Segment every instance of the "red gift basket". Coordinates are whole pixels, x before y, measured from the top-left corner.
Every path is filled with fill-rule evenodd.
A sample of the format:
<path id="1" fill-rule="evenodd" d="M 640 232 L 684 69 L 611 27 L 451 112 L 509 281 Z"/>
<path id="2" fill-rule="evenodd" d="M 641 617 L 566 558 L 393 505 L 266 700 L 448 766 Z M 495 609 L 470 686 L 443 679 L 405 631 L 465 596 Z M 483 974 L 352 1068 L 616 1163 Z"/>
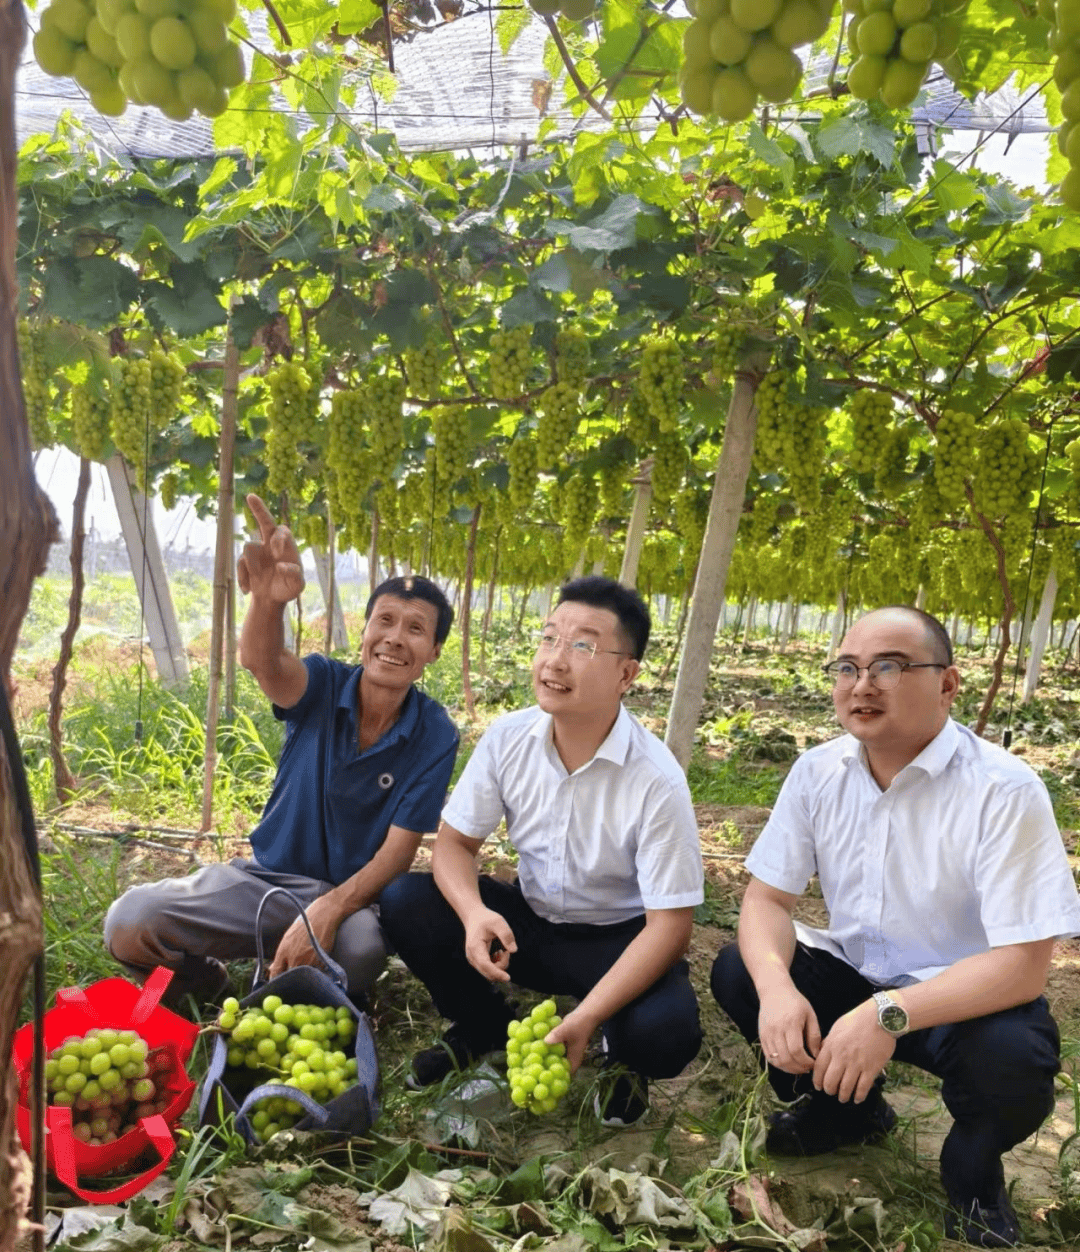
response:
<path id="1" fill-rule="evenodd" d="M 141 989 L 123 978 L 104 979 L 85 989 L 69 988 L 58 990 L 56 1005 L 44 1017 L 44 1042 L 47 1053 L 72 1036 L 82 1036 L 92 1029 L 136 1030 L 153 1052 L 168 1059 L 158 1078 L 159 1091 L 169 1102 L 161 1112 L 141 1119 L 135 1128 L 111 1142 L 98 1145 L 88 1144 L 73 1136 L 71 1109 L 58 1104 L 46 1107 L 46 1163 L 56 1178 L 74 1193 L 90 1203 L 116 1203 L 131 1197 L 164 1171 L 177 1147 L 172 1128 L 188 1108 L 196 1087 L 185 1071 L 200 1027 L 158 1004 L 172 977 L 173 972 L 160 966 L 152 972 Z M 19 1093 L 17 1128 L 24 1148 L 31 1151 L 32 1119 L 29 1097 L 32 1078 L 33 1022 L 18 1029 L 13 1041 L 13 1058 Z M 139 1168 L 147 1154 L 159 1158 L 147 1168 L 110 1190 L 83 1190 L 79 1180 Z"/>

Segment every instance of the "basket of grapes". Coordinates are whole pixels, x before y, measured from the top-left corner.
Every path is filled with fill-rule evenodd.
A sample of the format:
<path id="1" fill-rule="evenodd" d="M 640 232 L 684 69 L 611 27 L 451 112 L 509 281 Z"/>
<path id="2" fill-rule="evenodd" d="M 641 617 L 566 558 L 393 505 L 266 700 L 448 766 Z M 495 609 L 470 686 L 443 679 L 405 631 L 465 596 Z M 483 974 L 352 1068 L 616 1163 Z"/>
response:
<path id="1" fill-rule="evenodd" d="M 200 1124 L 215 1123 L 232 1113 L 238 1131 L 251 1143 L 265 1142 L 284 1129 L 315 1130 L 358 1135 L 366 1132 L 378 1117 L 378 1066 L 370 1019 L 348 999 L 346 973 L 319 945 L 308 924 L 310 943 L 326 968 L 325 972 L 312 966 L 295 967 L 270 980 L 263 980 L 261 905 L 256 919 L 257 959 L 252 991 L 242 1000 L 226 999 L 216 1023 L 217 1035 L 200 1098 Z M 273 888 L 262 901 L 278 891 L 290 896 L 307 925 L 302 904 L 283 888 Z"/>
<path id="2" fill-rule="evenodd" d="M 62 988 L 44 1019 L 46 1164 L 58 1180 L 81 1198 L 93 1203 L 117 1203 L 134 1195 L 165 1169 L 176 1147 L 172 1128 L 191 1103 L 196 1085 L 185 1072 L 199 1028 L 158 1004 L 172 977 L 172 971 L 160 967 L 151 973 L 141 989 L 123 978 L 104 979 L 86 988 Z M 34 1027 L 30 1022 L 15 1033 L 12 1056 L 19 1092 L 17 1123 L 21 1142 L 30 1151 L 33 1114 L 30 1104 Z M 83 1189 L 81 1180 L 134 1171 L 134 1176 L 108 1189 Z"/>

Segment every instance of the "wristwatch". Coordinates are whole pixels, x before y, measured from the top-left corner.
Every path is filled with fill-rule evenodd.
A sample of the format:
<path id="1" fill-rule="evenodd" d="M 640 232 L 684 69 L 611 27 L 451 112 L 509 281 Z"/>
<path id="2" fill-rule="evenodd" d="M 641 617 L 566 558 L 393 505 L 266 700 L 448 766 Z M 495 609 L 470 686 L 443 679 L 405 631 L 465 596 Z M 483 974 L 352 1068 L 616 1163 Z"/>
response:
<path id="1" fill-rule="evenodd" d="M 879 1025 L 889 1034 L 894 1037 L 900 1037 L 909 1032 L 909 1016 L 904 1007 L 884 991 L 880 990 L 873 993 L 873 999 L 876 1005 Z"/>

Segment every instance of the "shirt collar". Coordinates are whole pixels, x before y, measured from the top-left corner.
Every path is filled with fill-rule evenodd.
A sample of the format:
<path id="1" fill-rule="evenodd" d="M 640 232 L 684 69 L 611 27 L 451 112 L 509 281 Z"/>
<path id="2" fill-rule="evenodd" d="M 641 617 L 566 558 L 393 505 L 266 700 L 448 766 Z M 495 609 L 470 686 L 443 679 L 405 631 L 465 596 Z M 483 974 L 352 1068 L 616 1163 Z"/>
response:
<path id="1" fill-rule="evenodd" d="M 613 725 L 605 739 L 598 748 L 592 760 L 600 758 L 608 760 L 620 765 L 624 764 L 630 751 L 632 722 L 629 713 L 620 702 L 619 712 Z M 529 732 L 531 737 L 542 740 L 551 751 L 555 751 L 553 739 L 553 720 L 551 715 L 538 709 L 539 715 Z"/>
<path id="2" fill-rule="evenodd" d="M 959 746 L 960 738 L 955 721 L 950 717 L 946 721 L 942 729 L 921 752 L 904 769 L 919 768 L 930 777 L 935 777 L 942 773 L 954 756 Z M 858 759 L 865 768 L 869 769 L 863 745 L 852 735 L 846 733 L 841 759 L 845 764 Z"/>
<path id="3" fill-rule="evenodd" d="M 411 686 L 405 698 L 397 721 L 373 746 L 381 749 L 408 737 L 416 727 L 420 716 L 420 701 L 415 686 Z M 358 665 L 343 685 L 337 703 L 337 708 L 347 711 L 355 735 L 360 680 L 364 666 Z"/>

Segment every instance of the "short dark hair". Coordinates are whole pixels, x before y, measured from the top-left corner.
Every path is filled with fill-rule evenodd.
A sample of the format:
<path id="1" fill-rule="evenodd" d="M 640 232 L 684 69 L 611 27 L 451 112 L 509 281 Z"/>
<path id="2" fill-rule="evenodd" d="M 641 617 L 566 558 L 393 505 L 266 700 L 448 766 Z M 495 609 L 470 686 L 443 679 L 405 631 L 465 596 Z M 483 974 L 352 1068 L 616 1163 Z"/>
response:
<path id="1" fill-rule="evenodd" d="M 642 658 L 648 642 L 651 625 L 649 610 L 640 595 L 633 589 L 625 586 L 612 579 L 597 575 L 591 575 L 572 580 L 561 587 L 557 603 L 578 602 L 613 612 L 630 646 L 631 653 L 639 662 Z"/>
<path id="2" fill-rule="evenodd" d="M 369 596 L 365 611 L 365 622 L 370 617 L 379 596 L 388 595 L 404 600 L 420 599 L 432 604 L 437 610 L 435 642 L 440 645 L 447 638 L 453 622 L 453 609 L 443 591 L 429 579 L 419 575 L 389 577 L 378 585 Z"/>
<path id="3" fill-rule="evenodd" d="M 890 610 L 907 612 L 921 621 L 927 633 L 932 653 L 936 659 L 941 656 L 945 665 L 952 666 L 954 661 L 952 644 L 947 629 L 940 620 L 923 610 L 910 605 L 894 604 L 884 606 L 871 612 Z"/>

